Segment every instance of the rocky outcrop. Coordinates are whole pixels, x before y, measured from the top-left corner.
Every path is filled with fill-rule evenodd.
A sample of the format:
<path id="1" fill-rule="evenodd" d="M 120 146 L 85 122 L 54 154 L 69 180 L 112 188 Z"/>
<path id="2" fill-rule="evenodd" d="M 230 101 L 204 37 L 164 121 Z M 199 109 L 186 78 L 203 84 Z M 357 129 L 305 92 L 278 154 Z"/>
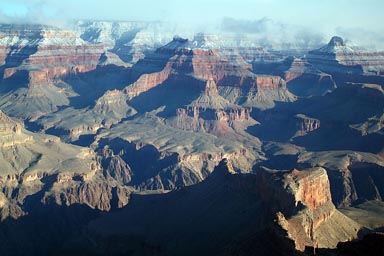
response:
<path id="1" fill-rule="evenodd" d="M 363 49 L 361 49 L 350 47 L 344 42 L 342 38 L 334 36 L 327 45 L 317 50 L 310 51 L 307 57 L 309 62 L 311 63 L 321 70 L 328 73 L 357 74 L 364 74 L 379 75 L 383 72 L 384 58 L 384 52 L 369 52 Z"/>
<path id="2" fill-rule="evenodd" d="M 167 66 L 162 71 L 148 74 L 144 74 L 139 77 L 132 85 L 127 86 L 124 92 L 127 94 L 129 99 L 133 98 L 165 82 L 169 77 L 171 71 L 169 67 Z"/>
<path id="3" fill-rule="evenodd" d="M 278 76 L 258 75 L 253 83 L 243 92 L 247 96 L 243 96 L 245 101 L 242 105 L 251 107 L 256 107 L 262 109 L 266 109 L 275 107 L 275 101 L 288 102 L 292 102 L 296 100 L 296 96 L 290 93 L 286 86 L 286 82 L 282 78 Z"/>
<path id="4" fill-rule="evenodd" d="M 305 247 L 324 248 L 335 248 L 339 241 L 343 241 L 350 240 L 357 237 L 357 233 L 361 226 L 339 212 L 332 203 L 331 191 L 326 170 L 322 168 L 315 168 L 315 169 L 299 171 L 294 170 L 287 175 L 284 180 L 285 185 L 294 196 L 296 204 L 300 209 L 297 214 L 287 218 L 281 213 L 277 213 L 277 218 L 281 226 L 288 232 L 288 236 L 295 241 L 296 248 L 303 251 Z M 329 237 L 327 234 L 333 234 Z"/>
<path id="5" fill-rule="evenodd" d="M 5 135 L 14 133 L 18 134 L 21 133 L 23 126 L 22 124 L 12 119 L 0 110 L 0 129 L 1 135 L 5 136 Z"/>
<path id="6" fill-rule="evenodd" d="M 295 197 L 296 205 L 300 202 L 306 206 L 313 211 L 327 203 L 331 203 L 331 194 L 330 187 L 326 171 L 320 168 L 312 170 L 307 171 L 303 171 L 293 170 L 286 178 L 285 183 L 291 190 Z"/>
<path id="7" fill-rule="evenodd" d="M 323 72 L 319 70 L 309 63 L 304 59 L 294 58 L 295 57 L 286 59 L 286 61 L 289 69 L 283 70 L 283 76 L 287 83 L 288 88 L 295 94 L 299 96 L 311 96 L 324 95 L 333 91 L 337 88 L 332 76 Z"/>
<path id="8" fill-rule="evenodd" d="M 258 90 L 275 90 L 279 88 L 285 88 L 286 85 L 284 80 L 279 77 L 261 76 L 257 76 L 255 82 Z"/>
<path id="9" fill-rule="evenodd" d="M 297 126 L 298 130 L 295 135 L 295 137 L 300 136 L 304 136 L 311 132 L 316 130 L 320 128 L 320 120 L 308 117 L 304 115 L 300 114 L 299 114 L 295 116 L 295 117 L 297 121 Z"/>
<path id="10" fill-rule="evenodd" d="M 250 116 L 250 109 L 245 108 L 231 109 L 216 109 L 212 110 L 202 109 L 196 107 L 184 109 L 184 108 L 177 109 L 176 117 L 169 120 L 169 124 L 173 127 L 184 130 L 191 130 L 197 132 L 201 131 L 204 132 L 214 132 L 217 128 L 228 129 L 233 128 L 235 122 L 244 122 L 249 125 L 255 122 Z M 227 128 L 223 127 L 224 124 Z"/>
<path id="11" fill-rule="evenodd" d="M 381 171 L 384 165 L 383 159 L 379 156 L 370 153 L 346 151 L 329 151 L 331 152 L 304 153 L 300 156 L 298 162 L 302 164 L 309 164 L 313 166 L 322 166 L 327 169 L 330 181 L 334 204 L 338 207 L 344 207 L 367 200 L 382 200 L 383 196 L 384 196 L 383 191 L 384 184 L 382 178 Z"/>

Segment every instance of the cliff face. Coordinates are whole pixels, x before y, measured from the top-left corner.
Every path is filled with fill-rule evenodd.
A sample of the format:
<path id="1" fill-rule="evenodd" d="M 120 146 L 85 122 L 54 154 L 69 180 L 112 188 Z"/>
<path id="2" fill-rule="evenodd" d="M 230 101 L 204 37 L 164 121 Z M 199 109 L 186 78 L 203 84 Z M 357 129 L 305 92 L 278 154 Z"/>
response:
<path id="1" fill-rule="evenodd" d="M 300 202 L 306 206 L 313 211 L 327 203 L 331 203 L 331 198 L 330 187 L 326 171 L 323 169 L 316 169 L 308 171 L 301 171 L 295 170 L 290 173 L 286 178 L 286 185 L 289 186 L 295 196 L 296 204 Z"/>
<path id="2" fill-rule="evenodd" d="M 320 128 L 320 120 L 308 117 L 304 115 L 300 114 L 299 114 L 295 116 L 296 118 L 297 124 L 296 124 L 298 129 L 295 135 L 296 136 L 304 136 L 311 132 L 316 130 Z"/>
<path id="3" fill-rule="evenodd" d="M 4 55 L 0 58 L 4 60 L 2 68 L 2 79 L 12 79 L 12 77 L 18 77 L 18 72 L 27 72 L 27 81 L 20 80 L 19 83 L 24 83 L 32 88 L 47 85 L 52 83 L 52 79 L 78 73 L 87 72 L 96 68 L 103 50 L 103 46 L 91 45 L 87 44 L 78 37 L 75 33 L 52 27 L 35 25 L 2 25 L 0 28 L 1 37 L 0 42 Z"/>
<path id="4" fill-rule="evenodd" d="M 273 106 L 275 101 L 295 101 L 295 96 L 290 93 L 286 87 L 285 81 L 279 77 L 275 76 L 257 76 L 251 72 L 252 66 L 248 63 L 239 55 L 232 52 L 228 53 L 228 49 L 223 50 L 207 43 L 206 38 L 200 35 L 191 40 L 175 37 L 173 41 L 157 50 L 154 54 L 149 55 L 132 67 L 131 74 L 132 79 L 137 81 L 126 87 L 126 91 L 132 98 L 157 86 L 167 84 L 170 77 L 183 80 L 187 83 L 183 77 L 187 76 L 198 81 L 206 81 L 206 86 L 200 97 L 193 101 L 190 105 L 205 108 L 234 108 L 238 105 L 245 105 L 248 107 L 268 108 Z"/>
<path id="5" fill-rule="evenodd" d="M 197 132 L 214 132 L 221 128 L 224 133 L 226 129 L 229 130 L 234 127 L 234 124 L 238 122 L 243 122 L 248 124 L 248 125 L 256 123 L 250 116 L 250 109 L 245 108 L 224 110 L 223 109 L 209 110 L 200 109 L 196 107 L 184 109 L 184 108 L 177 109 L 176 117 L 169 120 L 169 124 L 173 127 L 184 130 L 191 130 Z"/>
<path id="6" fill-rule="evenodd" d="M 331 201 L 328 178 L 325 170 L 321 168 L 316 168 L 299 171 L 278 171 L 262 169 L 253 174 L 236 174 L 230 160 L 222 160 L 211 175 L 204 181 L 191 187 L 175 190 L 167 194 L 157 195 L 133 196 L 131 204 L 118 213 L 111 213 L 93 221 L 89 224 L 87 230 L 97 245 L 104 253 L 117 252 L 131 247 L 136 248 L 128 241 L 122 242 L 124 237 L 133 237 L 142 242 L 136 227 L 143 227 L 148 233 L 153 234 L 145 241 L 168 255 L 177 255 L 186 249 L 193 254 L 210 253 L 215 251 L 225 255 L 230 255 L 236 252 L 255 251 L 260 255 L 271 255 L 272 249 L 276 244 L 285 244 L 291 255 L 295 253 L 292 249 L 295 245 L 297 249 L 304 250 L 305 246 L 326 247 L 335 248 L 338 241 L 342 241 L 354 238 L 360 226 L 337 211 Z M 184 234 L 186 229 L 191 236 L 197 235 L 203 226 L 205 231 L 201 243 L 191 245 L 189 237 L 174 234 Z M 158 206 L 156 213 L 148 211 L 153 203 Z M 209 236 L 211 231 L 217 234 L 209 239 L 204 239 Z M 185 223 L 184 216 L 189 215 L 189 222 Z M 286 235 L 293 240 L 294 245 L 289 243 Z M 265 241 L 269 239 L 273 239 L 273 244 Z M 258 243 L 259 238 L 266 242 Z M 120 248 L 113 251 L 107 248 Z M 205 212 L 203 221 L 200 216 Z M 153 221 L 160 218 L 163 222 Z M 179 243 L 180 247 L 174 247 L 174 245 Z M 276 234 L 269 238 L 270 233 Z M 241 234 L 241 240 L 236 238 Z M 138 212 L 145 213 L 137 216 Z"/>
<path id="7" fill-rule="evenodd" d="M 379 200 L 381 201 L 384 195 L 383 192 L 384 185 L 382 175 L 380 174 L 384 164 L 383 159 L 379 156 L 373 154 L 361 152 L 343 151 L 335 151 L 331 152 L 326 152 L 308 153 L 302 154 L 299 158 L 299 163 L 322 166 L 327 169 L 330 181 L 334 204 L 338 207 L 344 207 L 368 200 Z"/>
<path id="8" fill-rule="evenodd" d="M 145 74 L 141 75 L 133 84 L 127 87 L 124 91 L 128 96 L 130 99 L 135 97 L 161 84 L 166 81 L 169 77 L 171 70 L 167 65 L 162 71 L 153 73 Z"/>
<path id="9" fill-rule="evenodd" d="M 288 236 L 295 241 L 296 248 L 300 250 L 304 250 L 306 246 L 318 248 L 335 248 L 339 241 L 344 241 L 356 238 L 361 225 L 356 223 L 339 212 L 335 207 L 332 202 L 330 186 L 326 170 L 322 168 L 314 168 L 314 169 L 299 171 L 295 170 L 291 172 L 285 177 L 284 184 L 294 196 L 296 204 L 299 210 L 297 214 L 287 218 L 282 213 L 278 213 L 277 217 L 280 224 L 288 233 Z M 332 233 L 332 237 L 327 235 Z"/>
<path id="10" fill-rule="evenodd" d="M 364 50 L 350 47 L 346 45 L 342 38 L 338 37 L 333 37 L 327 45 L 317 50 L 309 51 L 308 60 L 321 70 L 325 72 L 346 74 L 344 73 L 363 74 L 379 75 L 383 73 L 384 58 L 384 52 L 368 52 Z"/>

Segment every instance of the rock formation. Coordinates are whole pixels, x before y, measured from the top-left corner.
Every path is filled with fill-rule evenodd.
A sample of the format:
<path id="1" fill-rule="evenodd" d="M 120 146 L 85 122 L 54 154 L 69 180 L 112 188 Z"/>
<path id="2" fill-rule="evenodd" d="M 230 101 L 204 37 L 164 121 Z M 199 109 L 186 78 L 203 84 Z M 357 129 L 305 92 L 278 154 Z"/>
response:
<path id="1" fill-rule="evenodd" d="M 94 254 L 181 255 L 187 251 L 192 255 L 281 255 L 282 247 L 287 255 L 306 255 L 310 249 L 320 253 L 335 250 L 337 243 L 357 238 L 361 234 L 382 228 L 384 206 L 383 139 L 384 80 L 382 76 L 382 54 L 368 52 L 348 45 L 337 36 L 327 45 L 306 55 L 296 48 L 291 51 L 272 51 L 273 45 L 260 45 L 245 36 L 198 34 L 188 39 L 177 36 L 163 24 L 140 22 L 79 21 L 75 32 L 41 25 L 0 25 L 0 165 L 0 252 L 29 253 L 39 255 L 74 253 Z"/>
<path id="2" fill-rule="evenodd" d="M 288 174 L 285 178 L 285 186 L 287 186 L 295 198 L 296 205 L 303 205 L 305 208 L 287 220 L 280 212 L 278 215 L 279 224 L 288 232 L 288 236 L 294 240 L 297 249 L 304 250 L 306 246 L 318 248 L 335 248 L 338 242 L 352 239 L 357 237 L 357 232 L 360 228 L 359 225 L 337 211 L 332 201 L 327 173 L 323 168 L 299 171 L 295 170 Z M 327 236 L 330 232 L 333 236 Z"/>
<path id="3" fill-rule="evenodd" d="M 348 73 L 359 74 L 364 74 L 379 75 L 383 72 L 384 56 L 384 52 L 369 52 L 363 49 L 361 49 L 350 47 L 344 42 L 342 38 L 334 36 L 327 45 L 317 50 L 310 51 L 307 57 L 309 62 L 311 63 L 321 70 L 327 73 L 340 73 L 344 74 Z"/>
<path id="4" fill-rule="evenodd" d="M 32 133 L 24 129 L 20 123 L 11 119 L 1 112 L 0 117 L 1 133 L 0 131 L 1 149 L 0 161 L 3 165 L 0 174 L 1 207 L 0 211 L 2 220 L 11 217 L 15 219 L 29 213 L 28 202 L 35 204 L 41 203 L 49 205 L 52 201 L 59 205 L 84 204 L 102 210 L 110 210 L 112 199 L 120 201 L 119 205 L 123 206 L 128 202 L 129 190 L 123 187 L 124 183 L 115 175 L 116 179 L 108 180 L 102 173 L 99 161 L 93 151 L 89 149 L 62 143 L 59 138 L 47 135 Z M 115 196 L 111 191 L 116 187 L 120 192 Z"/>
<path id="5" fill-rule="evenodd" d="M 95 69 L 103 49 L 99 46 L 89 45 L 84 42 L 73 32 L 63 30 L 53 27 L 34 25 L 1 25 L 0 31 L 3 35 L 0 43 L 6 54 L 3 58 L 5 62 L 3 66 L 3 79 L 10 79 L 14 76 L 17 77 L 19 72 L 27 72 L 28 80 L 19 82 L 26 83 L 31 88 L 48 84 L 55 78 L 77 73 L 78 72 L 86 72 Z"/>
<path id="6" fill-rule="evenodd" d="M 297 125 L 298 127 L 298 132 L 294 135 L 297 136 L 303 136 L 311 132 L 320 128 L 320 120 L 315 119 L 307 117 L 307 116 L 298 114 L 300 115 L 296 115 L 296 117 L 298 121 Z"/>

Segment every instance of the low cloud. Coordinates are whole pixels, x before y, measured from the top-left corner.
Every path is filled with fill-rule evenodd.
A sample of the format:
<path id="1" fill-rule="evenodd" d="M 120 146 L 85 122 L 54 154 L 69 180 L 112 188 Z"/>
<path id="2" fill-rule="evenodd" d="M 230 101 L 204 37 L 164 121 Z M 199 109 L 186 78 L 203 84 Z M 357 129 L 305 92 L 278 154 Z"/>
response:
<path id="1" fill-rule="evenodd" d="M 182 24 L 192 31 L 201 32 L 218 31 L 223 32 L 246 33 L 251 34 L 253 39 L 262 46 L 284 45 L 290 47 L 312 48 L 328 42 L 332 35 L 339 35 L 345 38 L 350 44 L 373 48 L 384 49 L 382 14 L 381 12 L 384 2 L 380 0 L 368 0 L 364 1 L 352 0 L 325 0 L 319 1 L 297 0 L 288 1 L 284 0 L 239 0 L 234 2 L 230 0 L 196 0 L 188 2 L 176 0 L 103 0 L 99 1 L 89 0 L 65 0 L 0 0 L 0 23 L 36 23 L 60 26 L 68 25 L 68 21 L 77 19 L 118 20 L 163 21 L 178 25 Z M 18 8 L 24 10 L 18 12 Z M 11 6 L 15 11 L 10 10 Z"/>

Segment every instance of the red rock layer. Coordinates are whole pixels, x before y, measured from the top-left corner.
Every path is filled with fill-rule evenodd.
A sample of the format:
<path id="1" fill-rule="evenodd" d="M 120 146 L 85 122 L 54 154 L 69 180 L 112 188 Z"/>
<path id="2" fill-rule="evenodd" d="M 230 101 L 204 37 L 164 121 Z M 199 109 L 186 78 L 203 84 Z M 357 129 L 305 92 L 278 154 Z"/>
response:
<path id="1" fill-rule="evenodd" d="M 103 51 L 103 46 L 86 44 L 72 32 L 50 27 L 36 26 L 31 26 L 25 25 L 7 29 L 1 28 L 3 40 L 0 39 L 0 61 L 5 62 L 4 67 L 3 80 L 15 76 L 18 71 L 27 72 L 28 82 L 30 87 L 35 87 L 47 85 L 52 79 L 78 73 L 94 70 L 98 64 L 101 55 Z"/>

